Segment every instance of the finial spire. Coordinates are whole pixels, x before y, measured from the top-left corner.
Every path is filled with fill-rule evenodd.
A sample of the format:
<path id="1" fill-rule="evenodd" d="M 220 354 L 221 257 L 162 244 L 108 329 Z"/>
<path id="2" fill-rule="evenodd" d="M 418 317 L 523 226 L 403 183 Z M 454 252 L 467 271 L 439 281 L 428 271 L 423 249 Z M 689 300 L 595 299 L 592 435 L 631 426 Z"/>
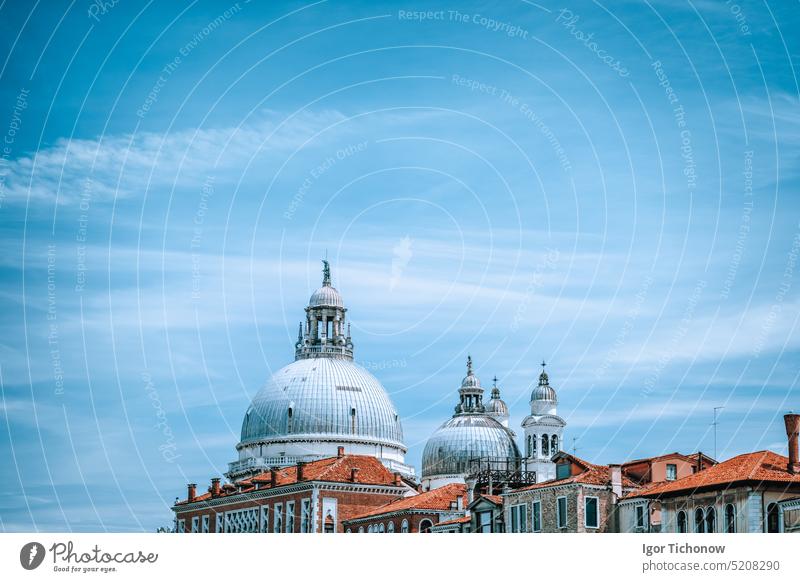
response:
<path id="1" fill-rule="evenodd" d="M 331 286 L 331 278 L 329 261 L 325 258 L 326 259 L 322 259 L 323 267 L 323 286 Z"/>
<path id="2" fill-rule="evenodd" d="M 473 367 L 471 355 L 468 355 L 467 362 L 467 375 L 469 376 L 473 375 Z"/>
<path id="3" fill-rule="evenodd" d="M 299 323 L 298 334 L 298 343 L 302 342 L 303 336 L 303 326 L 302 322 Z"/>
<path id="4" fill-rule="evenodd" d="M 493 386 L 496 387 L 498 379 L 496 375 L 494 375 L 493 380 Z"/>

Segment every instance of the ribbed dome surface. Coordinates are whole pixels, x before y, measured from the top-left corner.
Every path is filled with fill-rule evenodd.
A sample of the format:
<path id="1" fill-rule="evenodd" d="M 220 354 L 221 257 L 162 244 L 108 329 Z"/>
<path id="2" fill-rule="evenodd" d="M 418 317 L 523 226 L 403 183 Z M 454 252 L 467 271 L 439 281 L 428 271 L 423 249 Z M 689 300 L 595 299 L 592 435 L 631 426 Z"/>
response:
<path id="1" fill-rule="evenodd" d="M 310 298 L 309 303 L 309 307 L 329 306 L 330 307 L 344 308 L 343 299 L 337 290 L 333 287 L 329 285 L 324 285 L 315 291 Z"/>
<path id="2" fill-rule="evenodd" d="M 485 406 L 487 414 L 502 415 L 508 415 L 509 411 L 508 407 L 504 401 L 498 398 L 492 398 Z"/>
<path id="3" fill-rule="evenodd" d="M 423 452 L 422 461 L 422 478 L 441 475 L 463 474 L 469 470 L 469 462 L 474 459 L 487 457 L 520 459 L 520 453 L 511 432 L 493 418 L 483 414 L 465 414 L 455 416 L 443 424 L 429 439 Z"/>
<path id="4" fill-rule="evenodd" d="M 244 418 L 241 437 L 243 443 L 257 441 L 333 438 L 340 440 L 379 441 L 393 444 L 404 450 L 402 428 L 397 412 L 381 384 L 367 371 L 348 359 L 326 358 L 300 359 L 279 370 L 256 395 Z"/>
<path id="5" fill-rule="evenodd" d="M 557 397 L 556 393 L 554 389 L 548 385 L 538 385 L 533 389 L 531 397 L 531 401 L 542 401 L 557 402 Z"/>

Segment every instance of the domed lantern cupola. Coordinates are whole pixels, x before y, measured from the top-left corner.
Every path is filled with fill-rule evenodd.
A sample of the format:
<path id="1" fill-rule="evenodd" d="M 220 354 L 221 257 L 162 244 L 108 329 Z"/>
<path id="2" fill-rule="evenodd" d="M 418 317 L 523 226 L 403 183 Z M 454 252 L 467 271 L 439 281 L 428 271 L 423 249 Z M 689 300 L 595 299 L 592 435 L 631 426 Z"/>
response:
<path id="1" fill-rule="evenodd" d="M 346 310 L 341 296 L 337 289 L 332 286 L 330 267 L 328 260 L 323 259 L 323 277 L 322 286 L 313 293 L 306 308 L 306 320 L 305 329 L 301 328 L 296 347 L 296 359 L 301 359 L 321 357 L 335 357 L 353 360 L 353 346 L 350 334 L 350 328 L 346 320 Z"/>
<path id="2" fill-rule="evenodd" d="M 486 405 L 486 413 L 493 417 L 504 426 L 508 428 L 509 418 L 509 410 L 507 405 L 501 398 L 500 390 L 497 385 L 497 378 L 496 375 L 493 379 L 493 385 L 491 393 L 491 398 Z"/>
<path id="3" fill-rule="evenodd" d="M 471 356 L 468 355 L 467 362 L 467 375 L 463 378 L 461 386 L 459 390 L 460 401 L 455 410 L 456 414 L 466 414 L 485 413 L 485 408 L 482 401 L 484 391 L 477 376 L 473 374 L 473 366 Z"/>

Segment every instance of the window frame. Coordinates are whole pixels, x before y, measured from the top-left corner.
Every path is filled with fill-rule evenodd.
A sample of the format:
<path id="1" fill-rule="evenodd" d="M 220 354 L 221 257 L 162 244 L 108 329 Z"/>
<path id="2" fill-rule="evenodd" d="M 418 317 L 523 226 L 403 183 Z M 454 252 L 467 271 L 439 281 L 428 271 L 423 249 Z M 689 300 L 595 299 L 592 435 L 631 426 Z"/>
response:
<path id="1" fill-rule="evenodd" d="M 568 501 L 566 496 L 558 496 L 556 499 L 556 525 L 558 529 L 566 529 L 568 522 L 567 516 L 568 512 Z M 562 513 L 561 506 L 561 500 L 563 500 L 564 509 Z"/>
<path id="2" fill-rule="evenodd" d="M 635 528 L 638 530 L 644 530 L 646 527 L 646 506 L 643 504 L 637 504 L 635 507 Z"/>
<path id="3" fill-rule="evenodd" d="M 584 527 L 588 529 L 600 529 L 600 501 L 599 497 L 595 496 L 584 496 Z M 591 526 L 588 522 L 588 504 L 589 500 L 594 500 L 595 504 L 594 514 L 595 518 L 595 525 Z"/>
<path id="4" fill-rule="evenodd" d="M 532 520 L 531 525 L 532 532 L 541 532 L 542 530 L 541 500 L 536 500 L 532 502 L 531 515 Z"/>
<path id="5" fill-rule="evenodd" d="M 724 527 L 724 533 L 736 533 L 736 513 L 737 515 L 736 506 L 734 503 L 726 503 L 723 509 Z M 731 512 L 732 516 L 730 516 L 728 511 L 729 507 L 732 511 Z"/>
<path id="6" fill-rule="evenodd" d="M 300 532 L 303 533 L 311 533 L 312 529 L 311 502 L 311 498 L 305 498 L 301 500 L 301 509 Z"/>
<path id="7" fill-rule="evenodd" d="M 204 533 L 209 533 L 210 531 L 210 515 L 205 513 L 202 517 L 201 522 L 201 532 Z"/>
<path id="8" fill-rule="evenodd" d="M 282 513 L 283 509 L 283 503 L 276 503 L 273 507 L 273 524 L 272 533 L 281 533 L 283 528 L 284 522 Z"/>
<path id="9" fill-rule="evenodd" d="M 401 533 L 410 533 L 409 522 L 407 519 L 403 519 L 403 520 L 401 524 Z"/>
<path id="10" fill-rule="evenodd" d="M 192 517 L 191 526 L 191 533 L 199 533 L 200 525 L 200 517 L 198 516 L 194 516 Z"/>
<path id="11" fill-rule="evenodd" d="M 286 516 L 285 518 L 284 529 L 286 533 L 294 533 L 295 509 L 296 505 L 295 501 L 286 501 Z"/>
<path id="12" fill-rule="evenodd" d="M 677 480 L 677 464 L 673 463 L 667 463 L 665 471 L 665 481 L 673 481 Z M 672 469 L 672 474 L 670 473 Z"/>
<path id="13" fill-rule="evenodd" d="M 677 512 L 676 517 L 676 533 L 689 533 L 688 516 L 686 510 L 682 509 Z M 683 531 L 681 531 L 681 516 L 683 516 Z"/>
<path id="14" fill-rule="evenodd" d="M 185 519 L 179 519 L 177 522 L 177 526 L 176 526 L 178 534 L 179 533 L 184 533 L 186 532 L 185 525 Z"/>
<path id="15" fill-rule="evenodd" d="M 527 533 L 527 504 L 523 503 L 510 506 L 509 510 L 511 529 L 511 533 Z"/>

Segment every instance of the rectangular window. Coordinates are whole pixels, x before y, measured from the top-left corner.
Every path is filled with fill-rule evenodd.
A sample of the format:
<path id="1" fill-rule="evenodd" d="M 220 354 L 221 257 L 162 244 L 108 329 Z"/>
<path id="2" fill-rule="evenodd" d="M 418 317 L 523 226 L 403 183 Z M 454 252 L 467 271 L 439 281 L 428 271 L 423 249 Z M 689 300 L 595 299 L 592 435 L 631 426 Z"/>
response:
<path id="1" fill-rule="evenodd" d="M 203 515 L 202 518 L 202 533 L 209 533 L 210 529 L 210 516 L 208 515 Z"/>
<path id="2" fill-rule="evenodd" d="M 196 516 L 192 518 L 191 525 L 191 532 L 194 533 L 198 533 L 199 531 L 199 516 Z"/>
<path id="3" fill-rule="evenodd" d="M 567 497 L 557 497 L 557 528 L 567 528 Z"/>
<path id="4" fill-rule="evenodd" d="M 263 533 L 267 533 L 269 530 L 269 506 L 265 505 L 261 507 L 261 516 L 260 531 Z"/>
<path id="5" fill-rule="evenodd" d="M 641 505 L 637 505 L 635 509 L 636 509 L 636 525 L 637 529 L 644 529 L 645 525 L 645 508 Z"/>
<path id="6" fill-rule="evenodd" d="M 669 481 L 673 481 L 677 479 L 677 464 L 666 464 L 666 479 Z"/>
<path id="7" fill-rule="evenodd" d="M 181 519 L 177 521 L 177 532 L 180 533 L 185 533 L 185 520 Z"/>
<path id="8" fill-rule="evenodd" d="M 526 532 L 527 526 L 527 509 L 526 505 L 522 504 L 520 505 L 515 505 L 510 507 L 510 511 L 511 533 L 522 533 Z"/>
<path id="9" fill-rule="evenodd" d="M 223 531 L 223 514 L 221 513 L 216 513 L 215 524 L 215 529 L 216 533 L 222 533 Z"/>
<path id="10" fill-rule="evenodd" d="M 492 511 L 487 511 L 485 512 L 480 512 L 478 518 L 479 516 L 479 533 L 492 533 Z"/>
<path id="11" fill-rule="evenodd" d="M 541 521 L 541 501 L 534 501 L 532 505 L 532 531 L 536 532 L 540 532 L 542 530 Z"/>
<path id="12" fill-rule="evenodd" d="M 295 509 L 295 502 L 291 501 L 286 503 L 286 533 L 294 533 Z"/>
<path id="13" fill-rule="evenodd" d="M 585 528 L 599 528 L 599 499 L 596 497 L 585 497 L 585 506 L 584 510 L 585 514 Z"/>
<path id="14" fill-rule="evenodd" d="M 570 477 L 571 473 L 571 468 L 570 463 L 561 463 L 556 465 L 556 479 L 565 479 Z"/>
<path id="15" fill-rule="evenodd" d="M 301 502 L 301 533 L 311 533 L 311 499 L 303 499 Z"/>
<path id="16" fill-rule="evenodd" d="M 275 504 L 273 510 L 273 533 L 278 533 L 282 532 L 283 526 L 282 504 Z"/>

